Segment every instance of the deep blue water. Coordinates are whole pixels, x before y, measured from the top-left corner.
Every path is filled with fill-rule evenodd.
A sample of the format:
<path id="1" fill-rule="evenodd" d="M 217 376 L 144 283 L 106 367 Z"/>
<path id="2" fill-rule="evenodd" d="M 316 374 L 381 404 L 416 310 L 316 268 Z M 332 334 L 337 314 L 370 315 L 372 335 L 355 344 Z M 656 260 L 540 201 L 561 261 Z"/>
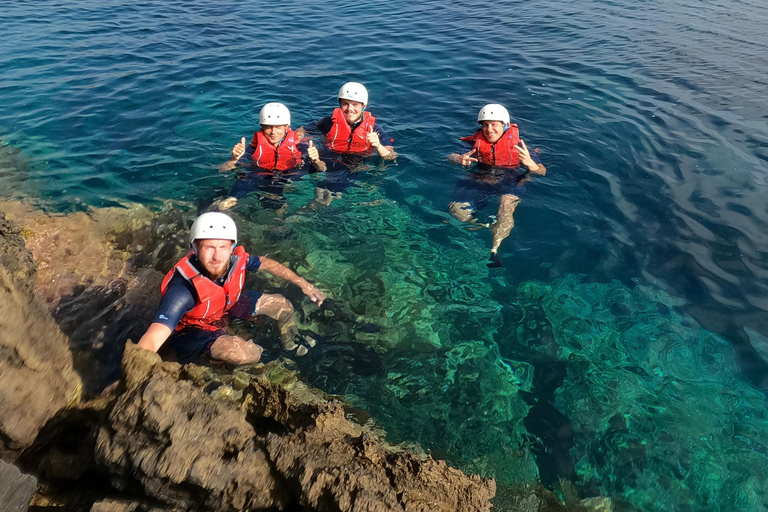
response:
<path id="1" fill-rule="evenodd" d="M 295 127 L 330 114 L 339 85 L 350 80 L 364 82 L 370 91 L 370 109 L 396 140 L 398 162 L 367 174 L 353 195 L 358 201 L 383 198 L 408 217 L 394 228 L 419 233 L 419 242 L 440 254 L 422 286 L 454 288 L 430 293 L 440 304 L 464 304 L 455 291 L 481 296 L 479 311 L 462 310 L 448 331 L 436 333 L 448 362 L 467 341 L 497 347 L 505 365 L 522 364 L 536 375 L 564 378 L 567 386 L 537 382 L 529 402 L 552 405 L 523 425 L 521 418 L 507 418 L 518 437 L 546 437 L 534 421 L 566 415 L 575 442 L 531 444 L 539 464 L 537 477 L 550 484 L 560 476 L 577 480 L 582 496 L 601 493 L 645 510 L 758 510 L 766 498 L 755 463 L 718 445 L 696 455 L 668 449 L 680 467 L 651 454 L 649 444 L 667 439 L 661 418 L 651 434 L 633 430 L 633 411 L 612 408 L 590 411 L 600 427 L 579 416 L 580 392 L 608 404 L 598 386 L 647 408 L 673 384 L 646 378 L 648 403 L 622 392 L 622 376 L 601 379 L 574 362 L 593 353 L 568 333 L 630 333 L 638 324 L 637 353 L 617 348 L 632 374 L 692 365 L 673 380 L 690 390 L 704 368 L 718 360 L 717 377 L 696 392 L 743 397 L 717 413 L 731 428 L 721 442 L 742 443 L 762 461 L 768 454 L 763 392 L 768 383 L 768 331 L 768 82 L 768 6 L 759 1 L 682 0 L 677 2 L 617 0 L 494 2 L 313 2 L 268 5 L 252 2 L 9 1 L 0 14 L 0 133 L 7 156 L 0 164 L 0 194 L 41 199 L 49 208 L 63 211 L 140 202 L 158 206 L 168 198 L 194 201 L 230 187 L 233 178 L 216 172 L 236 141 L 253 133 L 263 103 L 282 100 L 291 109 Z M 501 247 L 505 268 L 487 272 L 483 264 L 489 242 L 488 232 L 467 233 L 449 219 L 447 204 L 457 180 L 467 172 L 444 158 L 458 147 L 457 137 L 473 132 L 477 110 L 488 101 L 506 104 L 529 146 L 538 147 L 549 174 L 528 184 L 511 237 Z M 406 425 L 408 393 L 398 394 L 405 413 L 386 415 L 395 405 L 371 390 L 358 394 L 397 439 L 420 442 L 464 468 L 498 476 L 509 461 L 472 446 L 472 432 L 490 432 L 491 426 L 452 403 L 454 425 L 467 425 L 467 434 L 441 446 L 440 433 L 426 433 L 430 423 Z M 714 483 L 689 483 L 729 466 L 728 492 Z M 673 355 L 652 346 L 665 332 L 680 335 Z M 383 362 L 403 370 L 415 354 L 392 351 Z M 704 406 L 690 397 L 679 415 L 691 417 Z M 333 234 L 334 218 L 317 218 L 314 225 Z M 633 462 L 605 454 L 620 444 Z M 726 342 L 704 342 L 684 354 L 677 349 L 709 337 Z M 571 313 L 559 320 L 556 304 L 572 304 Z M 359 243 L 375 245 L 378 231 L 372 229 Z M 696 474 L 683 460 L 708 461 Z M 717 463 L 715 454 L 724 450 L 735 458 Z M 546 337 L 530 325 L 551 325 Z M 686 482 L 687 495 L 668 481 Z M 643 469 L 631 454 L 643 450 Z M 493 396 L 493 388 L 465 392 Z M 355 214 L 377 216 L 374 207 Z M 414 322 L 407 310 L 398 321 Z M 389 371 L 390 382 L 401 378 L 401 373 Z M 317 386 L 329 380 L 314 375 Z"/>

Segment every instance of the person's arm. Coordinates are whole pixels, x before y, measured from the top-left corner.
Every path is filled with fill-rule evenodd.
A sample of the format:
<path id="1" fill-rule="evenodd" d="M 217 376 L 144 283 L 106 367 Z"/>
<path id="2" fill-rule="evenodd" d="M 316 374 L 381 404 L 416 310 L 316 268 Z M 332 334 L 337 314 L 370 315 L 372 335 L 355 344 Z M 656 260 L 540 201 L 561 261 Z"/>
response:
<path id="1" fill-rule="evenodd" d="M 266 271 L 275 276 L 285 280 L 299 287 L 303 293 L 319 306 L 321 305 L 325 298 L 324 293 L 306 280 L 295 273 L 287 267 L 276 261 L 266 257 L 260 256 L 259 258 L 261 263 L 259 268 Z"/>
<path id="2" fill-rule="evenodd" d="M 235 145 L 232 150 L 232 155 L 231 159 L 225 162 L 219 166 L 219 172 L 226 172 L 234 168 L 241 157 L 245 154 L 246 146 L 246 141 L 245 137 L 242 137 L 240 142 Z"/>
<path id="3" fill-rule="evenodd" d="M 172 332 L 172 329 L 161 323 L 152 323 L 140 340 L 139 340 L 138 345 L 143 349 L 156 353 L 169 337 Z"/>
<path id="4" fill-rule="evenodd" d="M 546 169 L 544 165 L 540 163 L 537 155 L 530 153 L 524 141 L 521 138 L 520 145 L 516 146 L 520 163 L 526 167 L 531 172 L 542 176 L 546 175 Z"/>
<path id="5" fill-rule="evenodd" d="M 186 281 L 177 274 L 171 280 L 158 308 L 153 321 L 138 343 L 141 348 L 154 352 L 158 351 L 169 337 L 184 314 L 195 306 L 195 298 Z"/>

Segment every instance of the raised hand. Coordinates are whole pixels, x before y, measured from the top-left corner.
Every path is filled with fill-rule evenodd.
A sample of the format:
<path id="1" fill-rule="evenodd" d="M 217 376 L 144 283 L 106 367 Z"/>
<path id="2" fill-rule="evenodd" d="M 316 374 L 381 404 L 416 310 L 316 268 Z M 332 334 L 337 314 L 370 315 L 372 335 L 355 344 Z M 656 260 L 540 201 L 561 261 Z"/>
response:
<path id="1" fill-rule="evenodd" d="M 460 155 L 459 163 L 464 166 L 472 165 L 472 163 L 478 162 L 478 159 L 472 156 L 476 153 L 476 149 L 472 149 L 472 150 L 466 153 Z"/>
<path id="2" fill-rule="evenodd" d="M 314 145 L 313 141 L 309 139 L 308 143 L 307 154 L 310 160 L 313 167 L 318 171 L 323 172 L 327 170 L 327 165 L 320 159 L 318 149 Z"/>
<path id="3" fill-rule="evenodd" d="M 319 159 L 319 154 L 317 149 L 314 145 L 312 140 L 311 139 L 308 143 L 308 147 L 307 152 L 309 159 L 313 162 L 317 162 L 321 159 Z"/>
<path id="4" fill-rule="evenodd" d="M 518 151 L 518 156 L 520 163 L 532 171 L 538 168 L 538 164 L 533 160 L 527 147 L 524 141 L 520 138 L 520 145 L 515 146 Z"/>
<path id="5" fill-rule="evenodd" d="M 245 153 L 246 141 L 245 137 L 242 137 L 240 142 L 233 147 L 232 152 L 232 158 L 236 160 L 243 156 Z"/>
<path id="6" fill-rule="evenodd" d="M 378 134 L 374 132 L 373 127 L 371 127 L 367 135 L 367 139 L 373 148 L 377 149 L 381 145 L 380 140 Z"/>

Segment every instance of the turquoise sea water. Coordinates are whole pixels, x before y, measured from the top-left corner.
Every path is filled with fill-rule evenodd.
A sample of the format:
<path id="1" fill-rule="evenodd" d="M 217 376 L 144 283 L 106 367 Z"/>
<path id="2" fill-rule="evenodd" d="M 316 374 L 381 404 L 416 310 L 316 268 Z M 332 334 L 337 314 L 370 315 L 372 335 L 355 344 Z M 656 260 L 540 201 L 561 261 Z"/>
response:
<path id="1" fill-rule="evenodd" d="M 496 477 L 502 486 L 537 478 L 559 492 L 568 479 L 582 496 L 609 495 L 621 510 L 763 510 L 768 503 L 768 428 L 765 397 L 768 349 L 768 95 L 768 7 L 758 1 L 597 1 L 314 3 L 105 1 L 95 5 L 71 1 L 12 2 L 0 12 L 0 194 L 40 198 L 48 208 L 64 211 L 137 202 L 160 206 L 165 199 L 208 200 L 230 187 L 234 178 L 216 171 L 236 141 L 254 132 L 260 107 L 269 100 L 286 102 L 297 126 L 330 114 L 340 84 L 353 79 L 369 86 L 370 109 L 396 139 L 398 162 L 373 166 L 345 196 L 326 210 L 300 210 L 312 198 L 313 178 L 297 183 L 287 195 L 290 210 L 283 220 L 248 199 L 235 209 L 248 242 L 296 267 L 333 294 L 337 310 L 318 312 L 306 305 L 305 322 L 326 336 L 325 348 L 300 365 L 310 382 L 368 409 L 395 441 L 417 442 L 465 470 Z M 530 146 L 539 148 L 549 174 L 528 184 L 511 237 L 501 247 L 505 268 L 487 270 L 488 232 L 465 232 L 446 212 L 455 183 L 468 172 L 444 160 L 475 127 L 476 110 L 487 102 L 505 103 Z"/>

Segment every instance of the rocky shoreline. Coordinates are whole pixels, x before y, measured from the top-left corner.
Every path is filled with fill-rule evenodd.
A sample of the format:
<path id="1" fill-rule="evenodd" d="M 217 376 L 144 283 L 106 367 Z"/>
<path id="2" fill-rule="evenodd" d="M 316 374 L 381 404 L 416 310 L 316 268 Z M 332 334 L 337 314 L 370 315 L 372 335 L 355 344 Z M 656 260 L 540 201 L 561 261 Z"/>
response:
<path id="1" fill-rule="evenodd" d="M 488 511 L 497 488 L 493 480 L 465 474 L 424 453 L 390 445 L 373 422 L 355 422 L 366 414 L 303 383 L 298 373 L 276 361 L 233 371 L 162 361 L 159 356 L 125 343 L 142 331 L 157 303 L 157 284 L 163 275 L 160 269 L 185 249 L 175 234 L 183 231 L 189 216 L 181 211 L 153 213 L 142 207 L 101 209 L 87 214 L 49 215 L 19 202 L 0 203 L 0 302 L 4 314 L 0 322 L 0 427 L 0 482 L 15 490 L 16 509 L 0 507 L 0 511 L 27 509 L 20 505 L 34 486 L 30 509 L 97 512 L 286 510 L 351 511 Z M 533 484 L 504 492 L 505 510 L 567 510 L 553 494 Z M 122 356 L 122 381 L 111 397 L 97 395 Z M 585 500 L 572 505 L 568 510 L 610 510 L 609 502 Z M 21 474 L 10 463 L 36 478 Z"/>

